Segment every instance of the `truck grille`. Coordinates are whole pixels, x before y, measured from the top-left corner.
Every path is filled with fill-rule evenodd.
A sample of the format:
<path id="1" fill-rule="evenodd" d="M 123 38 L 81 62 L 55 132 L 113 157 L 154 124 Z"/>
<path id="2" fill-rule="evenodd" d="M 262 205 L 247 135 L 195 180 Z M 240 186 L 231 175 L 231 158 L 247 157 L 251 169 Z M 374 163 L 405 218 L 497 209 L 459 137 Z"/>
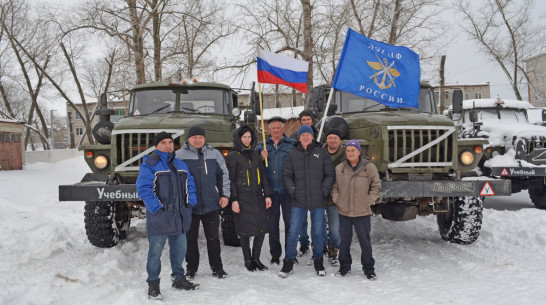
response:
<path id="1" fill-rule="evenodd" d="M 116 148 L 116 153 L 115 160 L 112 160 L 116 166 L 115 170 L 118 172 L 121 171 L 138 171 L 143 159 L 143 155 L 147 155 L 153 151 L 155 135 L 161 131 L 152 130 L 155 132 L 150 132 L 150 130 L 142 130 L 142 132 L 125 132 L 121 131 L 112 133 L 112 146 Z M 175 151 L 180 148 L 180 138 L 173 135 L 174 141 Z M 169 131 L 166 132 L 174 133 L 178 131 Z"/>
<path id="2" fill-rule="evenodd" d="M 386 144 L 386 149 L 389 163 L 389 168 L 412 167 L 421 167 L 425 168 L 450 166 L 452 165 L 454 149 L 453 148 L 455 127 L 451 126 L 388 126 L 388 140 Z"/>

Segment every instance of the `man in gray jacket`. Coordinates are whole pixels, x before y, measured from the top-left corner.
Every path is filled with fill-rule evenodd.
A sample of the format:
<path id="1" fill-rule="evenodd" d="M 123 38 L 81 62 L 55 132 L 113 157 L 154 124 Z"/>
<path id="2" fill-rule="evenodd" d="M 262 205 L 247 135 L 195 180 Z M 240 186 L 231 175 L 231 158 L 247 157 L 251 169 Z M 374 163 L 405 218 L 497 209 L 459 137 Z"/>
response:
<path id="1" fill-rule="evenodd" d="M 194 179 L 197 191 L 197 198 L 198 204 L 193 208 L 191 227 L 187 234 L 187 241 L 188 247 L 186 259 L 187 263 L 186 278 L 193 279 L 198 269 L 199 263 L 198 235 L 200 222 L 202 222 L 207 242 L 207 249 L 209 261 L 213 276 L 224 279 L 227 275 L 223 268 L 220 254 L 221 250 L 219 236 L 220 210 L 228 205 L 228 199 L 230 195 L 230 183 L 228 171 L 223 157 L 220 152 L 205 142 L 205 130 L 199 126 L 192 126 L 189 130 L 187 140 L 176 153 L 176 157 L 186 162 Z"/>

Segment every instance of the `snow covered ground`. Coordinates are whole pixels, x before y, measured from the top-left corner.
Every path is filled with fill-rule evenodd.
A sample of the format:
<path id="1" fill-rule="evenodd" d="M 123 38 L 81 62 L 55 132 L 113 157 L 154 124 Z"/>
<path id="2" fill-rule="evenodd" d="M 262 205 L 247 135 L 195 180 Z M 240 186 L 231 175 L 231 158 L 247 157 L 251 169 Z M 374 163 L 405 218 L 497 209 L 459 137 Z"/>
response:
<path id="1" fill-rule="evenodd" d="M 327 277 L 317 277 L 312 267 L 305 264 L 310 258 L 305 256 L 295 268 L 295 273 L 287 279 L 277 277 L 280 266 L 271 266 L 269 271 L 249 273 L 243 268 L 241 248 L 223 247 L 222 258 L 229 278 L 221 280 L 212 277 L 206 257 L 204 240 L 201 240 L 201 265 L 195 281 L 201 284 L 198 290 L 190 292 L 173 290 L 170 286 L 168 254 L 164 251 L 161 288 L 166 304 L 435 304 L 541 304 L 546 298 L 546 211 L 534 209 L 525 191 L 510 198 L 486 198 L 482 233 L 475 244 L 464 246 L 446 243 L 441 239 L 437 230 L 435 217 L 420 217 L 415 221 L 393 222 L 374 216 L 372 224 L 372 235 L 378 280 L 374 282 L 367 281 L 360 270 L 358 243 L 353 243 L 353 273 L 346 277 L 333 277 L 336 269 L 326 263 Z M 28 166 L 22 171 L 0 171 L 0 304 L 148 304 L 145 266 L 147 249 L 145 220 L 133 220 L 128 239 L 112 249 L 98 249 L 87 242 L 84 227 L 82 202 L 58 203 L 58 185 L 78 182 L 87 170 L 83 158 L 75 158 L 55 164 L 38 163 Z M 266 241 L 263 251 L 263 261 L 269 265 L 268 245 Z"/>

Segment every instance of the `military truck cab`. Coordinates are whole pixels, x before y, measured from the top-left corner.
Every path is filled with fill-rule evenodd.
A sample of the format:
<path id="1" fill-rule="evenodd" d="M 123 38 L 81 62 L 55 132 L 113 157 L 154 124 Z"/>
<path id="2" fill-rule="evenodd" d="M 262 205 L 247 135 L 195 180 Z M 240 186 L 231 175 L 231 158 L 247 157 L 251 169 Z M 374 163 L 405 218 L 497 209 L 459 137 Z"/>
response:
<path id="1" fill-rule="evenodd" d="M 85 201 L 85 227 L 89 242 L 98 247 L 112 247 L 127 236 L 131 217 L 145 217 L 145 208 L 137 193 L 135 184 L 143 157 L 149 154 L 155 149 L 153 141 L 156 134 L 162 131 L 170 132 L 173 136 L 176 151 L 186 140 L 186 133 L 191 126 L 199 125 L 205 129 L 207 143 L 218 149 L 225 156 L 233 149 L 232 136 L 233 130 L 237 128 L 241 111 L 237 106 L 237 93 L 226 84 L 191 82 L 187 83 L 154 83 L 139 85 L 131 90 L 130 97 L 129 115 L 115 124 L 110 123 L 108 109 L 100 109 L 101 121 L 95 127 L 93 133 L 99 144 L 78 147 L 84 152 L 84 157 L 91 170 L 78 184 L 59 186 L 59 201 Z"/>
<path id="2" fill-rule="evenodd" d="M 451 110 L 453 114 L 459 113 L 456 122 L 459 127 L 459 138 L 464 139 L 478 138 L 487 139 L 489 143 L 485 146 L 484 154 L 479 163 L 479 168 L 484 176 L 506 179 L 511 181 L 512 193 L 516 193 L 528 188 L 531 200 L 537 208 L 546 209 L 546 127 L 536 124 L 529 124 L 528 111 L 536 111 L 534 107 L 526 101 L 512 100 L 498 99 L 479 99 L 463 101 L 459 111 Z M 546 111 L 542 110 L 542 121 L 546 120 Z"/>
<path id="3" fill-rule="evenodd" d="M 328 117 L 324 124 L 324 131 L 337 128 L 343 136 L 342 140 L 356 139 L 360 142 L 363 154 L 371 159 L 378 169 L 382 180 L 381 198 L 373 208 L 374 212 L 389 220 L 401 221 L 414 219 L 419 215 L 437 215 L 441 235 L 446 240 L 457 243 L 466 244 L 474 242 L 477 238 L 481 227 L 481 215 L 483 190 L 487 185 L 492 187 L 497 195 L 509 194 L 510 185 L 502 181 L 486 180 L 461 180 L 460 172 L 470 170 L 476 167 L 483 154 L 483 145 L 488 143 L 482 139 L 474 139 L 459 141 L 453 121 L 438 113 L 432 87 L 426 83 L 421 83 L 418 108 L 390 108 L 375 101 L 345 92 L 334 90 L 329 109 L 325 110 L 331 86 L 325 85 L 314 88 L 309 97 L 307 108 L 313 111 L 320 119 L 326 110 Z"/>

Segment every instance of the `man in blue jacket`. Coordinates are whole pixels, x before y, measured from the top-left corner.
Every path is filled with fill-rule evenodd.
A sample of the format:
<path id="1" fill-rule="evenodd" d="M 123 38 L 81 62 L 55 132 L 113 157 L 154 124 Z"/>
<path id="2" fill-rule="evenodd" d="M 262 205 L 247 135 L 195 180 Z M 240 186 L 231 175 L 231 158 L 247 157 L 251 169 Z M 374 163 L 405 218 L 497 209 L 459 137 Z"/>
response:
<path id="1" fill-rule="evenodd" d="M 261 141 L 255 149 L 261 153 L 262 160 L 268 159 L 268 167 L 266 167 L 266 173 L 272 193 L 272 205 L 267 211 L 269 214 L 269 241 L 271 257 L 271 263 L 279 265 L 282 252 L 282 247 L 280 241 L 280 231 L 279 226 L 281 209 L 285 228 L 285 244 L 289 230 L 291 207 L 291 199 L 283 183 L 282 176 L 283 167 L 286 157 L 293 148 L 296 141 L 284 134 L 284 126 L 285 120 L 280 117 L 276 116 L 269 119 L 268 123 L 269 133 L 270 134 L 266 140 L 266 145 Z"/>
<path id="2" fill-rule="evenodd" d="M 193 290 L 199 285 L 188 282 L 184 275 L 183 263 L 187 248 L 186 233 L 191 226 L 192 209 L 197 203 L 194 180 L 186 164 L 182 161 L 175 158 L 173 139 L 170 133 L 162 132 L 156 135 L 154 139 L 155 151 L 148 156 L 144 157 L 136 183 L 138 195 L 143 201 L 146 207 L 146 230 L 148 234 L 149 247 L 147 263 L 148 283 L 149 287 L 148 294 L 150 299 L 161 299 L 160 286 L 161 256 L 165 243 L 169 242 L 170 254 L 172 286 L 177 289 Z"/>
<path id="3" fill-rule="evenodd" d="M 189 280 L 193 279 L 198 269 L 199 263 L 198 237 L 200 222 L 202 223 L 206 239 L 209 262 L 212 271 L 212 275 L 220 279 L 224 278 L 228 275 L 223 269 L 219 236 L 220 210 L 228 205 L 228 199 L 230 195 L 230 183 L 228 171 L 222 154 L 213 147 L 206 143 L 205 131 L 202 127 L 195 125 L 188 130 L 187 140 L 176 153 L 176 157 L 186 162 L 195 181 L 198 204 L 192 211 L 192 223 L 188 235 L 187 271 L 186 275 Z"/>

